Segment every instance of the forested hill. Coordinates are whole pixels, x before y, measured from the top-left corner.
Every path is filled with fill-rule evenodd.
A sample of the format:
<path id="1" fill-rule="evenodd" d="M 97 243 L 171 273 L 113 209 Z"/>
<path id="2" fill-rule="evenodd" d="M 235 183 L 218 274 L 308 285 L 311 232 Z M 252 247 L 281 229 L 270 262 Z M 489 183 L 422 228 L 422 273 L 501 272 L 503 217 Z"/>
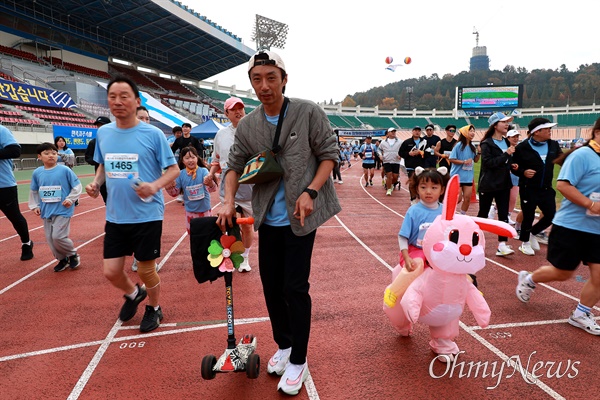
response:
<path id="1" fill-rule="evenodd" d="M 358 105 L 366 107 L 379 106 L 380 109 L 433 109 L 446 110 L 453 109 L 455 105 L 455 87 L 460 86 L 476 86 L 514 84 L 524 84 L 523 108 L 528 108 L 588 105 L 600 100 L 600 62 L 589 65 L 581 65 L 576 72 L 569 71 L 564 64 L 556 70 L 540 69 L 529 71 L 520 67 L 507 66 L 502 70 L 463 72 L 456 75 L 446 74 L 441 77 L 437 74 L 404 80 L 350 95 L 345 98 L 342 105 L 351 107 Z M 409 108 L 409 95 L 406 88 L 412 88 Z"/>

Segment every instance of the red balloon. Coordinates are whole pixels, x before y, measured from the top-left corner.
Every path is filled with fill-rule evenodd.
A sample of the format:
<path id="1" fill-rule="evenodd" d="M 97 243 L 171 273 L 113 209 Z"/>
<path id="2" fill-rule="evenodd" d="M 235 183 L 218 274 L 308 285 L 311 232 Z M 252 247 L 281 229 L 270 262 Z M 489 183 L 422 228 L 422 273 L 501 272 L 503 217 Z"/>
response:
<path id="1" fill-rule="evenodd" d="M 410 64 L 412 60 L 411 57 L 407 57 L 404 59 L 404 63 L 406 64 Z"/>
<path id="2" fill-rule="evenodd" d="M 389 57 L 386 57 L 385 61 L 387 64 L 391 64 L 393 62 L 393 58 L 391 56 L 387 56 Z"/>

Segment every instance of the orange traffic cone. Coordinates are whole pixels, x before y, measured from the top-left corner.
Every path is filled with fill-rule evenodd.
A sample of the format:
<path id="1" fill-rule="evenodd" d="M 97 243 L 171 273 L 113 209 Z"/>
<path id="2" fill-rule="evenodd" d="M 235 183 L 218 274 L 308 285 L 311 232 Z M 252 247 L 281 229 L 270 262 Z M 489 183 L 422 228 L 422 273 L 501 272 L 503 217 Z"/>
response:
<path id="1" fill-rule="evenodd" d="M 470 203 L 478 203 L 477 194 L 476 196 L 477 191 L 476 184 L 475 180 L 473 178 L 473 184 L 472 189 L 473 189 L 471 194 Z"/>

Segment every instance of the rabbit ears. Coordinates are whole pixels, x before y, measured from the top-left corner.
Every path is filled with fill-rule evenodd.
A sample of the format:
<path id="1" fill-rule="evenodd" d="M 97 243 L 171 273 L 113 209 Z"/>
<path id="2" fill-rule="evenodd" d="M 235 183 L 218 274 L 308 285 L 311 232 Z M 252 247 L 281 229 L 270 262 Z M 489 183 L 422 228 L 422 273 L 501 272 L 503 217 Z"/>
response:
<path id="1" fill-rule="evenodd" d="M 443 205 L 442 218 L 445 220 L 452 220 L 454 216 L 458 202 L 460 187 L 459 175 L 453 175 L 450 179 L 446 188 Z"/>
<path id="2" fill-rule="evenodd" d="M 451 177 L 446 189 L 443 206 L 442 217 L 445 220 L 453 220 L 454 218 L 459 196 L 460 188 L 460 183 L 458 174 Z M 500 236 L 510 237 L 514 237 L 517 233 L 514 228 L 507 223 L 500 221 L 476 217 L 470 217 L 479 227 L 483 231 L 490 232 Z"/>

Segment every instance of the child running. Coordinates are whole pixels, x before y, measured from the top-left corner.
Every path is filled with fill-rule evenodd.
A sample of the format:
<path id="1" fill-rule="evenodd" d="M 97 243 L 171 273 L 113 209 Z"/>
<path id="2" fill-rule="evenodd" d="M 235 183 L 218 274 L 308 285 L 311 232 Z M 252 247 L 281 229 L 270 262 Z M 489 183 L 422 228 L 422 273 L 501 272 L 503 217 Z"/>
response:
<path id="1" fill-rule="evenodd" d="M 217 187 L 214 180 L 204 179 L 209 173 L 204 161 L 200 158 L 197 151 L 194 147 L 189 146 L 181 149 L 179 163 L 186 168 L 181 170 L 179 177 L 170 185 L 165 188 L 171 197 L 176 197 L 183 192 L 185 210 L 186 212 L 186 226 L 188 234 L 190 233 L 190 222 L 192 218 L 211 216 L 210 192 L 215 192 Z"/>
<path id="2" fill-rule="evenodd" d="M 70 229 L 70 220 L 74 212 L 73 204 L 77 201 L 82 190 L 82 186 L 78 178 L 72 170 L 66 166 L 57 164 L 59 155 L 57 147 L 53 143 L 44 142 L 37 147 L 38 159 L 42 161 L 44 167 L 38 167 L 33 173 L 30 186 L 29 207 L 36 215 L 40 215 L 44 222 L 45 237 L 54 255 L 59 262 L 54 268 L 54 272 L 61 272 L 67 268 L 74 269 L 78 268 L 80 264 L 80 259 L 74 247 L 72 240 L 68 237 Z"/>
<path id="3" fill-rule="evenodd" d="M 397 300 L 398 287 L 402 279 L 397 278 L 402 267 L 411 272 L 421 266 L 425 266 L 425 258 L 422 247 L 423 238 L 427 229 L 438 215 L 442 213 L 442 200 L 448 180 L 448 171 L 446 167 L 424 169 L 421 167 L 417 167 L 409 182 L 411 192 L 416 193 L 419 201 L 408 208 L 399 232 L 398 239 L 401 253 L 400 264 L 393 270 L 393 283 L 385 290 L 384 301 L 387 306 L 393 307 Z"/>

